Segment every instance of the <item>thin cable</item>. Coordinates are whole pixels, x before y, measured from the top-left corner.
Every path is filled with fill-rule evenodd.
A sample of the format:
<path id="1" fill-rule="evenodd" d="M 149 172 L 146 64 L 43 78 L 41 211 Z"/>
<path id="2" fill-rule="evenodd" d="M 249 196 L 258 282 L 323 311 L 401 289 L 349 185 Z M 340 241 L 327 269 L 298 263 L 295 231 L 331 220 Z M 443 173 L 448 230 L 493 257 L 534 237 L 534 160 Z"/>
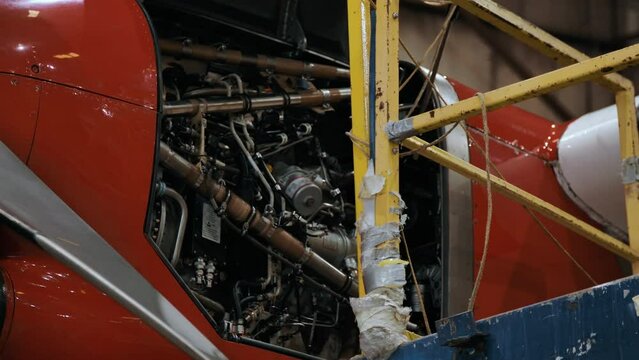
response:
<path id="1" fill-rule="evenodd" d="M 527 211 L 533 219 L 562 252 L 566 255 L 581 272 L 591 281 L 593 285 L 598 285 L 598 283 L 568 251 L 559 241 L 547 228 L 541 221 L 535 213 L 531 210 L 525 206 L 523 206 Z"/>
<path id="2" fill-rule="evenodd" d="M 572 255 L 554 235 L 532 210 L 525 206 L 521 205 L 528 213 L 544 232 L 564 254 L 584 275 L 587 278 L 595 285 L 598 285 L 598 283 L 591 275 Z M 468 138 L 477 148 L 483 155 L 483 149 L 479 146 L 470 132 L 466 126 L 462 123 L 462 127 L 466 133 Z M 507 181 L 505 177 L 492 161 L 490 161 L 491 166 L 497 173 L 499 177 Z"/>
<path id="3" fill-rule="evenodd" d="M 411 72 L 407 78 L 400 84 L 399 88 L 400 92 L 420 69 L 422 65 L 433 48 L 435 44 L 439 43 L 440 38 L 442 37 L 444 32 L 442 28 L 427 48 L 422 55 L 421 59 L 418 62 L 410 52 L 407 47 L 401 39 L 399 39 L 399 43 L 402 48 L 407 54 L 415 66 L 415 68 Z"/>
<path id="4" fill-rule="evenodd" d="M 440 38 L 443 34 L 443 28 L 442 28 L 428 47 L 423 54 L 421 59 L 418 63 L 415 59 L 404 44 L 400 37 L 399 39 L 399 43 L 406 52 L 413 62 L 415 67 L 409 76 L 400 85 L 399 90 L 402 90 L 408 82 L 415 74 L 421 66 L 424 61 L 432 49 L 434 45 L 438 42 Z M 376 5 L 374 1 L 368 0 L 369 5 L 372 9 L 376 9 Z"/>
<path id="5" fill-rule="evenodd" d="M 271 151 L 262 155 L 264 159 L 265 158 L 272 156 L 289 148 L 303 142 L 310 140 L 314 138 L 313 136 L 308 136 L 296 140 L 287 144 L 283 145 L 275 150 Z"/>
<path id="6" fill-rule="evenodd" d="M 408 156 L 418 152 L 426 148 L 436 145 L 440 143 L 458 126 L 459 122 L 456 122 L 453 126 L 448 129 L 445 133 L 438 138 L 432 142 L 425 144 L 416 149 L 403 152 L 399 154 L 400 158 Z M 346 134 L 350 139 L 360 150 L 366 154 L 368 154 L 368 143 L 349 132 L 346 132 Z"/>
<path id="7" fill-rule="evenodd" d="M 434 63 L 430 71 L 430 80 L 429 82 L 430 86 L 427 90 L 425 98 L 423 102 L 427 106 L 430 101 L 432 97 L 434 87 L 433 84 L 436 78 L 441 60 L 443 56 L 444 49 L 449 35 L 453 19 L 454 19 L 458 11 L 458 5 L 452 5 L 449 9 L 442 27 L 444 31 L 443 35 L 436 53 L 434 59 Z"/>
<path id="8" fill-rule="evenodd" d="M 430 79 L 429 81 L 425 81 L 416 97 L 407 114 L 406 117 L 410 117 L 414 112 L 419 104 L 419 100 L 423 98 L 422 97 L 429 86 L 430 82 Z M 429 76 L 425 77 L 428 79 L 433 72 L 432 73 L 432 69 L 429 73 Z"/>
<path id="9" fill-rule="evenodd" d="M 481 103 L 483 130 L 484 148 L 485 150 L 484 155 L 485 161 L 486 181 L 487 203 L 487 214 L 483 249 L 479 269 L 477 275 L 468 304 L 468 311 L 472 311 L 474 308 L 476 298 L 483 275 L 486 262 L 489 243 L 493 209 L 492 188 L 490 174 L 489 139 L 489 133 L 487 113 L 484 94 L 482 93 L 477 93 L 476 95 L 479 99 Z"/>
<path id="10" fill-rule="evenodd" d="M 417 107 L 425 92 L 425 94 L 423 103 L 427 105 L 431 98 L 433 93 L 434 85 L 440 62 L 443 55 L 443 51 L 446 43 L 453 19 L 458 9 L 457 5 L 453 5 L 449 10 L 437 38 L 439 39 L 437 51 L 434 57 L 427 76 L 428 82 L 424 82 L 424 83 L 415 99 L 407 116 L 411 116 Z"/>
<path id="11" fill-rule="evenodd" d="M 403 157 L 409 156 L 413 154 L 421 151 L 432 146 L 438 145 L 440 143 L 458 126 L 459 122 L 457 122 L 452 126 L 442 135 L 432 142 L 428 142 L 425 144 L 415 149 L 403 152 L 399 154 L 400 158 Z"/>
<path id="12" fill-rule="evenodd" d="M 447 136 L 458 126 L 459 122 L 456 122 L 453 126 L 448 129 L 445 133 L 438 138 L 432 142 L 427 143 L 423 145 L 416 149 L 407 151 L 399 154 L 400 158 L 408 156 L 423 150 L 432 146 L 437 145 L 447 138 Z M 444 106 L 448 105 L 447 101 L 443 97 L 439 91 L 430 80 L 427 76 L 425 79 L 430 84 L 436 95 Z M 409 52 L 409 56 L 413 57 L 412 56 Z"/>
<path id="13" fill-rule="evenodd" d="M 425 327 L 428 336 L 432 333 L 430 326 L 428 317 L 422 295 L 417 279 L 416 273 L 415 273 L 405 235 L 403 229 L 401 229 L 401 239 L 404 244 L 405 249 L 409 265 L 409 266 L 416 290 L 418 294 L 420 308 L 422 313 Z"/>

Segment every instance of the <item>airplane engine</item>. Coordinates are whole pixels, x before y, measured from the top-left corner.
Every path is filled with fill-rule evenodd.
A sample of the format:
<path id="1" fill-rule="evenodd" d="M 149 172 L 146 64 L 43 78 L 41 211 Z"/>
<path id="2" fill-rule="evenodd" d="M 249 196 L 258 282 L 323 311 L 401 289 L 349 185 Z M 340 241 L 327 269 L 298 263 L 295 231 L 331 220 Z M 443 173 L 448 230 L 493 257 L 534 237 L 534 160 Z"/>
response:
<path id="1" fill-rule="evenodd" d="M 353 178 L 353 142 L 345 134 L 351 130 L 349 71 L 338 63 L 327 65 L 325 60 L 314 62 L 300 56 L 246 42 L 233 31 L 227 30 L 214 40 L 200 27 L 192 27 L 188 22 L 164 21 L 169 14 L 164 7 L 148 7 L 159 38 L 162 108 L 154 195 L 150 205 L 148 234 L 161 250 L 190 291 L 199 299 L 223 336 L 242 342 L 257 341 L 329 358 L 342 358 L 358 354 L 358 330 L 347 298 L 357 296 L 356 225 Z M 402 171 L 408 174 L 400 184 L 409 209 L 405 230 L 415 240 L 409 244 L 416 254 L 423 254 L 415 263 L 423 296 L 433 321 L 440 317 L 442 297 L 440 237 L 434 236 L 424 239 L 413 234 L 442 234 L 439 217 L 430 215 L 440 214 L 441 169 L 426 160 L 412 156 L 402 159 Z M 410 110 L 424 81 L 423 72 L 418 72 L 403 90 L 403 114 Z M 407 305 L 415 309 L 411 330 L 425 333 L 414 283 L 406 286 Z M 414 68 L 402 62 L 402 76 L 406 77 Z M 418 102 L 420 109 L 435 105 Z M 435 138 L 438 132 L 426 135 Z"/>

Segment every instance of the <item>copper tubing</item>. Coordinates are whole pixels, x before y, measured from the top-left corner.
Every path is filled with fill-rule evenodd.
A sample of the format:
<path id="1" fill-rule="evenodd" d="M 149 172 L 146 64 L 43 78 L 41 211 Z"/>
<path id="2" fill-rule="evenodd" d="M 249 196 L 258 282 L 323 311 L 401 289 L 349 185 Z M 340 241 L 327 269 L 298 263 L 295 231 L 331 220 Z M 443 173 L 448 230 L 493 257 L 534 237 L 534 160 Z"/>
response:
<path id="1" fill-rule="evenodd" d="M 275 227 L 271 221 L 238 196 L 224 186 L 213 179 L 201 173 L 198 168 L 176 153 L 165 143 L 161 143 L 159 154 L 161 164 L 174 174 L 180 177 L 191 187 L 204 197 L 215 201 L 219 207 L 226 202 L 226 216 L 233 221 L 242 224 L 249 220 L 248 229 L 253 233 L 263 239 L 283 254 L 287 258 L 294 262 L 299 263 L 313 270 L 330 282 L 334 288 L 354 297 L 358 295 L 357 284 L 349 277 L 308 248 L 304 247 L 302 243 L 284 229 Z"/>
<path id="2" fill-rule="evenodd" d="M 332 79 L 336 78 L 343 79 L 350 79 L 350 73 L 348 69 L 284 58 L 262 55 L 250 56 L 236 50 L 218 49 L 210 46 L 191 44 L 186 44 L 182 42 L 164 39 L 159 39 L 159 46 L 162 53 L 178 57 L 183 57 L 207 61 L 244 66 L 253 66 L 261 69 L 273 71 L 275 73 L 298 76 L 308 76 L 318 78 Z"/>
<path id="3" fill-rule="evenodd" d="M 246 96 L 217 99 L 205 99 L 201 98 L 197 99 L 183 100 L 167 102 L 163 108 L 163 114 L 168 115 L 188 114 L 193 115 L 199 112 L 206 113 L 223 113 L 246 112 L 253 110 L 260 110 L 287 107 L 288 106 L 310 107 L 339 102 L 350 98 L 350 88 L 336 88 L 332 89 L 322 89 L 307 93 L 285 94 L 281 94 L 257 97 Z"/>

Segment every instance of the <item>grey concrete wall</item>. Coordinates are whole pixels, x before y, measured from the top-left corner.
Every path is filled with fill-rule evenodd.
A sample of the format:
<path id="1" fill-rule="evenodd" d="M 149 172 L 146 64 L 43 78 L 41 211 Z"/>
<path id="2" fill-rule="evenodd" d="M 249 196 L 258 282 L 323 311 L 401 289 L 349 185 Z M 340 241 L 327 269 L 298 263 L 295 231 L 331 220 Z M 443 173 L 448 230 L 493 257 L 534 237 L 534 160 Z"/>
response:
<path id="1" fill-rule="evenodd" d="M 510 55 L 536 75 L 557 68 L 555 63 L 505 35 L 489 27 L 485 26 L 490 35 L 489 40 L 482 39 L 464 18 L 467 14 L 462 13 L 452 27 L 440 67 L 440 72 L 480 91 L 486 91 L 518 81 L 523 79 L 515 71 L 506 64 L 495 50 L 490 46 L 490 42 L 495 42 L 505 46 Z M 610 4 L 615 0 L 537 0 L 533 1 L 519 0 L 505 0 L 500 3 L 549 31 L 567 35 L 578 39 L 585 38 L 587 46 L 592 34 L 600 40 L 592 40 L 592 46 L 583 47 L 584 41 L 580 41 L 581 50 L 593 55 L 601 52 L 595 47 L 600 46 L 597 41 L 609 41 L 613 32 L 631 34 L 639 25 L 639 1 L 616 0 L 627 8 L 611 8 Z M 427 8 L 407 6 L 400 10 L 400 36 L 413 56 L 419 59 L 438 33 L 445 16 L 444 12 Z M 581 84 L 555 92 L 554 95 L 575 117 L 590 111 L 612 104 L 615 98 L 608 91 L 596 84 Z M 538 99 L 533 99 L 519 104 L 522 108 L 554 120 L 570 120 L 558 117 L 548 106 Z M 410 60 L 404 51 L 400 51 L 400 59 Z M 625 75 L 635 78 L 638 71 L 634 70 Z M 613 30 L 614 26 L 621 28 L 620 24 L 628 24 L 621 30 Z M 429 67 L 432 56 L 423 64 Z M 588 7 L 573 5 L 591 3 Z M 624 19 L 615 22 L 616 16 Z"/>

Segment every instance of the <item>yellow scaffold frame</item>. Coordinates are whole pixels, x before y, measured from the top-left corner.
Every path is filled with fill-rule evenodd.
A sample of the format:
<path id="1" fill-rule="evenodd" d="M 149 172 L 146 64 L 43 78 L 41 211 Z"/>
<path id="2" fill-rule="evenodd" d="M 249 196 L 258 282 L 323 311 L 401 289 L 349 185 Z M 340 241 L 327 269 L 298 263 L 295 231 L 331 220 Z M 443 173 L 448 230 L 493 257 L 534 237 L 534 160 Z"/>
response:
<path id="1" fill-rule="evenodd" d="M 414 136 L 479 114 L 482 106 L 478 98 L 474 97 L 405 119 L 398 120 L 398 84 L 397 73 L 399 33 L 398 0 L 377 0 L 375 30 L 371 37 L 370 0 L 348 0 L 350 64 L 352 95 L 352 111 L 356 189 L 360 189 L 369 159 L 369 133 L 374 130 L 374 151 L 371 155 L 375 163 L 376 174 L 386 177 L 385 187 L 376 199 L 376 224 L 397 220 L 392 210 L 398 206 L 392 193 L 397 190 L 399 182 L 398 163 L 398 143 L 470 179 L 485 183 L 487 177 L 484 171 L 436 147 L 425 147 L 426 142 Z M 615 72 L 639 64 L 639 44 L 596 57 L 591 58 L 490 0 L 450 0 L 456 5 L 564 66 L 556 70 L 484 93 L 487 110 L 492 110 L 545 94 L 580 82 L 595 81 L 615 93 L 619 122 L 621 156 L 624 172 L 625 201 L 628 224 L 629 246 L 585 222 L 500 178 L 489 177 L 493 188 L 507 197 L 566 227 L 598 245 L 631 262 L 633 274 L 639 274 L 639 172 L 639 139 L 634 99 L 635 91 L 632 82 Z M 375 57 L 374 87 L 369 87 L 370 56 Z M 370 97 L 369 88 L 374 90 L 374 113 L 369 115 Z M 356 199 L 357 214 L 361 214 L 362 201 Z M 369 126 L 370 116 L 375 116 L 375 126 Z M 360 277 L 360 296 L 364 295 L 363 282 Z M 371 46 L 375 46 L 376 52 L 371 55 Z"/>

